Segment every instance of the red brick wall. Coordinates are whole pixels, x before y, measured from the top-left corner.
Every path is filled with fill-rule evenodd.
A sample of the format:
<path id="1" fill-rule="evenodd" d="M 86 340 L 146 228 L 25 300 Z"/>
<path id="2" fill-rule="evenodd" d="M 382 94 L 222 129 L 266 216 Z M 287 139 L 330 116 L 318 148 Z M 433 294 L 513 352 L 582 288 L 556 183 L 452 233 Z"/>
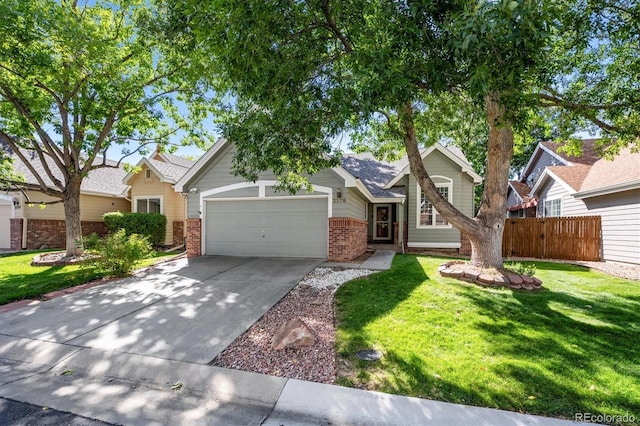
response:
<path id="1" fill-rule="evenodd" d="M 25 221 L 21 218 L 10 218 L 10 250 L 21 250 L 22 248 L 23 223 Z"/>
<path id="2" fill-rule="evenodd" d="M 459 254 L 467 256 L 470 256 L 471 254 L 472 249 L 470 240 L 464 235 L 465 234 L 460 233 L 460 238 L 461 246 L 458 250 Z"/>
<path id="3" fill-rule="evenodd" d="M 399 248 L 399 226 L 398 222 L 394 222 L 393 227 L 394 225 L 394 245 Z M 403 236 L 404 248 L 406 252 L 407 247 L 408 225 L 405 221 L 404 225 Z"/>
<path id="4" fill-rule="evenodd" d="M 345 217 L 329 218 L 329 237 L 328 260 L 333 261 L 348 261 L 357 258 L 366 252 L 367 248 L 367 221 Z"/>
<path id="5" fill-rule="evenodd" d="M 184 222 L 182 221 L 173 221 L 173 245 L 174 247 L 182 245 L 184 242 Z"/>
<path id="6" fill-rule="evenodd" d="M 66 234 L 65 221 L 56 220 L 30 219 L 27 222 L 27 226 L 26 249 L 39 249 L 43 246 L 47 248 L 64 248 L 66 245 Z M 90 221 L 81 222 L 83 236 L 87 236 L 95 232 L 100 236 L 106 235 L 108 231 L 104 222 Z"/>
<path id="7" fill-rule="evenodd" d="M 186 237 L 187 241 L 187 257 L 194 257 L 201 256 L 201 219 L 187 219 L 187 233 Z"/>

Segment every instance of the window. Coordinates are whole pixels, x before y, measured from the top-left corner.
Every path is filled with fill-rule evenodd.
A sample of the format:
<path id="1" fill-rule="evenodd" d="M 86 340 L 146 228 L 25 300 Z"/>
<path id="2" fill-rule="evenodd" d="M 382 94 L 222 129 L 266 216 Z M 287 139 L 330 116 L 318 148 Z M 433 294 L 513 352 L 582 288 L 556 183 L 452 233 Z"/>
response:
<path id="1" fill-rule="evenodd" d="M 450 227 L 449 223 L 437 211 L 418 186 L 418 191 L 420 195 L 420 198 L 418 206 L 418 220 L 417 227 Z M 436 183 L 436 186 L 441 195 L 450 202 L 452 198 L 452 187 L 451 183 Z M 448 178 L 441 178 L 449 180 Z"/>
<path id="2" fill-rule="evenodd" d="M 157 197 L 150 197 L 148 198 L 136 198 L 136 202 L 135 204 L 136 208 L 136 212 L 141 213 L 162 213 L 162 205 L 161 198 Z"/>
<path id="3" fill-rule="evenodd" d="M 557 217 L 561 216 L 561 199 L 554 199 L 552 200 L 545 200 L 544 205 L 544 217 Z"/>
<path id="4" fill-rule="evenodd" d="M 151 176 L 151 171 L 150 169 L 146 169 L 145 172 L 145 181 L 151 181 L 152 175 Z"/>

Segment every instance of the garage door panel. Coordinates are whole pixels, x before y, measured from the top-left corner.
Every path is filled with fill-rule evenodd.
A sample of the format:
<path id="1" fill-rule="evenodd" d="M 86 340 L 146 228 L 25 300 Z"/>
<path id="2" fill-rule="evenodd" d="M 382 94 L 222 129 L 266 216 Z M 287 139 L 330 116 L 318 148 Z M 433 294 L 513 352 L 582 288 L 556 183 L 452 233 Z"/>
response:
<path id="1" fill-rule="evenodd" d="M 205 254 L 249 256 L 310 257 L 324 258 L 327 254 L 327 236 L 328 232 L 327 209 L 327 197 L 310 199 L 304 198 L 297 199 L 224 201 L 208 201 L 206 206 L 205 239 Z"/>

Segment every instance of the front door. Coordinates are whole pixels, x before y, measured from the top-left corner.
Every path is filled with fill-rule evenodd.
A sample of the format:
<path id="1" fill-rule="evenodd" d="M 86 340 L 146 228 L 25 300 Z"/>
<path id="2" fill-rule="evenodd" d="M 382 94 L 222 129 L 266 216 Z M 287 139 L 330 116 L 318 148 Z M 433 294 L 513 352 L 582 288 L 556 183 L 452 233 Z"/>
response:
<path id="1" fill-rule="evenodd" d="M 390 204 L 381 204 L 377 205 L 374 205 L 374 231 L 373 240 L 391 240 L 392 236 L 391 227 L 392 223 L 391 206 Z"/>

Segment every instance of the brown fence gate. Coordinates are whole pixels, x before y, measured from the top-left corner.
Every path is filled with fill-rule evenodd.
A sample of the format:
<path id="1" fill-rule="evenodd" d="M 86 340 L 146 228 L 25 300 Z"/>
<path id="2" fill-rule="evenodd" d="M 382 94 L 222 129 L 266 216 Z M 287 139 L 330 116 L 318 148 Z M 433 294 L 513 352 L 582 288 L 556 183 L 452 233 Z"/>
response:
<path id="1" fill-rule="evenodd" d="M 505 222 L 502 251 L 504 257 L 530 257 L 544 259 L 557 259 L 595 261 L 601 260 L 601 216 L 586 216 L 582 217 L 523 218 L 508 218 Z"/>

